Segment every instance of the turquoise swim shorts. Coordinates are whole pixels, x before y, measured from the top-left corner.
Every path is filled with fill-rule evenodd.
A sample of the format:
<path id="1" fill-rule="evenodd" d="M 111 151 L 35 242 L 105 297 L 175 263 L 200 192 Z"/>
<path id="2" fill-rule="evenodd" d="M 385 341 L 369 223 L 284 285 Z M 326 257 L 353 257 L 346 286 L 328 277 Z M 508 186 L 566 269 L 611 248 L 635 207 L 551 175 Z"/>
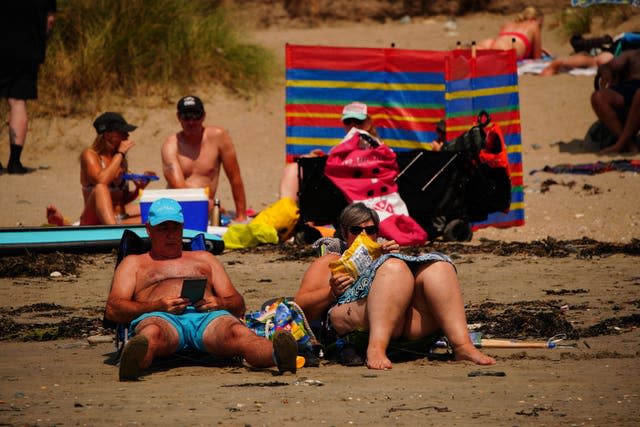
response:
<path id="1" fill-rule="evenodd" d="M 177 351 L 188 349 L 195 349 L 202 352 L 206 352 L 203 341 L 203 335 L 206 328 L 211 322 L 219 317 L 228 315 L 232 317 L 231 313 L 225 310 L 219 310 L 208 312 L 199 312 L 192 306 L 188 306 L 182 314 L 178 315 L 165 312 L 151 312 L 142 314 L 131 322 L 129 335 L 133 337 L 136 326 L 143 320 L 152 317 L 157 317 L 167 321 L 177 330 L 179 337 L 179 343 Z"/>

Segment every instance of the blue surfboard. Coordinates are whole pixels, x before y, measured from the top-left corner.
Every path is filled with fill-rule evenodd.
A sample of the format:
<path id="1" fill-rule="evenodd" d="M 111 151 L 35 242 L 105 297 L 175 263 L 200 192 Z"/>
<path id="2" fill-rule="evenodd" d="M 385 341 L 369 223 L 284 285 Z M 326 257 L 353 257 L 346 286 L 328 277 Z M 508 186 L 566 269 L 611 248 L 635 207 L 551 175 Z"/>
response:
<path id="1" fill-rule="evenodd" d="M 112 226 L 74 226 L 52 227 L 20 227 L 0 228 L 0 254 L 6 255 L 15 254 L 51 252 L 107 252 L 118 247 L 124 230 L 128 229 L 134 232 L 143 239 L 148 241 L 148 236 L 144 225 L 116 225 Z M 199 234 L 204 234 L 205 244 L 208 251 L 217 254 L 222 253 L 224 249 L 224 241 L 218 236 L 197 230 L 183 229 L 183 239 L 187 242 Z"/>

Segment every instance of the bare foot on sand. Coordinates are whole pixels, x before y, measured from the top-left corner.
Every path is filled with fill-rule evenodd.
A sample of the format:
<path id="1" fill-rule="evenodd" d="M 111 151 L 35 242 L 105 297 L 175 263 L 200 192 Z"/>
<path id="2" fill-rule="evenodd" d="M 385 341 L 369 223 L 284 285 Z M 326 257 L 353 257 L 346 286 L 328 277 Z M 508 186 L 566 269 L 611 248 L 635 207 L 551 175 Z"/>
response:
<path id="1" fill-rule="evenodd" d="M 638 153 L 639 150 L 638 145 L 632 142 L 631 144 L 625 144 L 617 143 L 611 146 L 605 148 L 600 151 L 599 154 L 602 155 L 615 154 L 628 152 L 634 154 Z"/>
<path id="2" fill-rule="evenodd" d="M 495 359 L 491 357 L 486 355 L 478 350 L 472 343 L 467 343 L 453 349 L 455 360 L 460 361 L 470 361 L 476 364 L 481 365 L 492 365 L 496 363 Z"/>
<path id="3" fill-rule="evenodd" d="M 369 369 L 384 370 L 388 369 L 392 369 L 392 365 L 391 361 L 387 358 L 385 349 L 367 348 L 367 355 L 366 364 Z"/>
<path id="4" fill-rule="evenodd" d="M 48 223 L 52 225 L 61 226 L 67 225 L 63 216 L 59 210 L 53 205 L 49 205 L 46 209 L 46 215 Z"/>

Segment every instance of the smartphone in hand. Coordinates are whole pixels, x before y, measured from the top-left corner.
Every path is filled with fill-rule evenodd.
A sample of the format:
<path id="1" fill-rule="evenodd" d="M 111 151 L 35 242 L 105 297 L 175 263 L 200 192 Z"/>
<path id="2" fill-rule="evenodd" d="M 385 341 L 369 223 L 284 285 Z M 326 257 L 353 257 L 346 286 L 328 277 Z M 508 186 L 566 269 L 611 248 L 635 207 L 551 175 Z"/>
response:
<path id="1" fill-rule="evenodd" d="M 207 285 L 207 278 L 203 276 L 199 277 L 190 277 L 183 280 L 182 288 L 180 296 L 184 298 L 188 298 L 192 304 L 197 302 L 203 298 L 206 285 Z"/>

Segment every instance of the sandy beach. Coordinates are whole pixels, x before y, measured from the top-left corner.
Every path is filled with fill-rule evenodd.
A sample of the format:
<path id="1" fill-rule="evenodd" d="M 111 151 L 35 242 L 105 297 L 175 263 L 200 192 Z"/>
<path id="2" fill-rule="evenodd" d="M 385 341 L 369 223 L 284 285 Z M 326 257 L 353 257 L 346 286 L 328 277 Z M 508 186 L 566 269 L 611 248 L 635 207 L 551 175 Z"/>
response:
<path id="1" fill-rule="evenodd" d="M 319 368 L 303 368 L 294 375 L 274 376 L 272 370 L 255 371 L 239 366 L 216 366 L 180 361 L 155 366 L 151 375 L 136 383 L 118 383 L 116 367 L 107 362 L 114 347 L 109 343 L 89 345 L 85 337 L 100 332 L 100 321 L 114 265 L 114 254 L 79 255 L 77 269 L 58 276 L 13 274 L 0 277 L 0 318 L 3 331 L 0 346 L 0 425 L 384 425 L 529 426 L 538 425 L 633 426 L 640 420 L 640 334 L 637 327 L 640 314 L 640 272 L 638 265 L 640 231 L 639 173 L 609 172 L 593 176 L 530 172 L 548 165 L 589 163 L 602 160 L 639 158 L 628 156 L 602 157 L 581 148 L 581 142 L 595 118 L 589 100 L 593 87 L 592 77 L 561 75 L 546 78 L 526 74 L 519 79 L 525 191 L 525 226 L 506 229 L 487 228 L 476 232 L 472 241 L 464 245 L 438 244 L 436 248 L 455 257 L 470 321 L 479 322 L 484 312 L 497 337 L 543 341 L 558 333 L 567 333 L 564 349 L 485 349 L 499 362 L 490 368 L 423 357 L 396 362 L 392 370 L 381 372 L 323 362 Z M 78 155 L 93 140 L 92 116 L 41 118 L 32 121 L 22 163 L 40 169 L 26 176 L 0 175 L 0 227 L 41 225 L 45 220 L 45 207 L 52 203 L 74 221 L 82 211 Z M 228 128 L 236 146 L 250 207 L 257 211 L 277 200 L 278 181 L 285 160 L 284 71 L 268 90 L 249 98 L 240 98 L 217 86 L 191 88 L 204 100 L 209 123 Z M 447 35 L 444 16 L 411 18 L 410 22 L 325 22 L 311 28 L 281 25 L 249 31 L 250 39 L 271 49 L 284 70 L 284 43 L 369 47 L 395 47 L 411 49 L 451 49 L 458 40 L 469 41 L 493 36 L 504 16 L 482 13 L 457 18 L 456 35 Z M 251 311 L 270 297 L 293 295 L 312 256 L 307 250 L 289 247 L 262 247 L 247 251 L 228 251 L 219 256 Z M 131 135 L 136 142 L 128 157 L 133 172 L 150 169 L 160 173 L 160 146 L 167 136 L 178 129 L 174 98 L 125 99 L 118 105 L 100 105 L 101 110 L 115 109 L 140 128 Z M 571 46 L 556 28 L 543 32 L 543 46 L 557 56 L 571 53 Z M 607 32 L 614 34 L 640 27 L 639 14 Z M 233 206 L 228 182 L 224 177 L 219 191 L 223 205 Z M 22 341 L 45 330 L 64 337 L 56 340 Z M 0 160 L 6 165 L 8 150 L 6 125 L 1 135 Z M 3 258 L 3 267 L 25 259 Z M 148 188 L 165 188 L 163 178 Z M 43 262 L 58 266 L 58 258 Z"/>

